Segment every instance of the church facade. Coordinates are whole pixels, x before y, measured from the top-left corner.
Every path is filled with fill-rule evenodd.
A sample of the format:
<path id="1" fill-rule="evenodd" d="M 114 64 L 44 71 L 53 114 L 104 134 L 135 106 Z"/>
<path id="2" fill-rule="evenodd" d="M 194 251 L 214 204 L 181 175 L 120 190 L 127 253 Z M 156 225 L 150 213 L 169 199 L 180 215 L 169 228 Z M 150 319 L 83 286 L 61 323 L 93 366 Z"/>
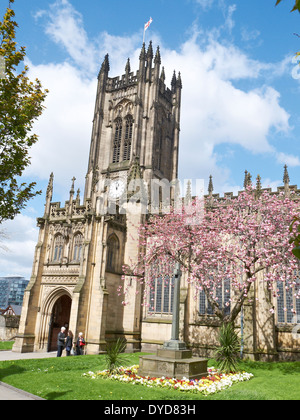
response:
<path id="1" fill-rule="evenodd" d="M 122 76 L 109 78 L 109 57 L 105 57 L 99 73 L 89 157 L 83 201 L 79 191 L 75 192 L 75 178 L 73 178 L 68 200 L 64 204 L 52 202 L 54 178 L 51 174 L 46 194 L 45 211 L 43 217 L 38 218 L 39 236 L 35 251 L 32 273 L 24 298 L 19 330 L 13 350 L 20 352 L 44 352 L 56 350 L 57 333 L 64 325 L 76 335 L 82 331 L 87 343 L 86 350 L 89 355 L 105 351 L 108 343 L 122 337 L 126 339 L 128 351 L 154 350 L 170 337 L 171 331 L 173 296 L 172 282 L 165 284 L 158 278 L 149 296 L 149 305 L 142 305 L 142 285 L 133 277 L 124 279 L 130 285 L 124 305 L 124 285 L 122 266 L 136 262 L 141 248 L 138 235 L 138 226 L 145 221 L 146 211 L 141 211 L 149 206 L 149 186 L 166 180 L 170 182 L 177 179 L 182 85 L 180 73 L 174 72 L 170 88 L 166 87 L 159 46 L 154 54 L 151 41 L 147 50 L 143 44 L 139 59 L 139 68 L 135 73 L 131 71 L 129 58 Z M 299 337 L 296 330 L 297 320 L 282 309 L 289 306 L 293 297 L 283 294 L 282 301 L 273 303 L 277 309 L 274 314 L 269 313 L 268 292 L 258 283 L 254 292 L 260 298 L 258 303 L 245 307 L 238 323 L 243 339 L 245 356 L 258 359 L 270 358 L 295 359 L 300 358 Z M 182 276 L 180 301 L 180 323 L 181 337 L 198 355 L 209 356 L 217 342 L 218 321 L 211 312 L 203 295 L 193 300 L 193 291 Z M 283 189 L 298 188 L 290 185 L 286 168 Z M 135 197 L 134 208 L 130 208 L 130 197 Z M 221 299 L 228 299 L 225 285 Z M 211 181 L 208 194 L 213 194 Z M 296 306 L 300 318 L 300 306 Z"/>

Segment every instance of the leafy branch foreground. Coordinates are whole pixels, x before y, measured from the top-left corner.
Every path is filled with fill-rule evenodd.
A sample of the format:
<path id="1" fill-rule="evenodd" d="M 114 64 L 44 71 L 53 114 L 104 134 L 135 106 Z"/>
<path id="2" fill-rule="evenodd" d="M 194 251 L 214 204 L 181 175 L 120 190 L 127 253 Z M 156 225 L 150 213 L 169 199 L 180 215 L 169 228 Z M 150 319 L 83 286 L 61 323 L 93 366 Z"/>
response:
<path id="1" fill-rule="evenodd" d="M 27 52 L 24 46 L 19 48 L 16 39 L 16 32 L 18 25 L 14 19 L 15 13 L 11 7 L 15 0 L 11 0 L 4 16 L 0 23 L 0 56 L 1 62 L 0 89 L 0 212 L 0 223 L 6 220 L 13 219 L 26 205 L 29 200 L 41 193 L 35 190 L 36 182 L 26 184 L 22 179 L 23 173 L 30 163 L 29 151 L 38 140 L 38 136 L 32 133 L 34 123 L 40 116 L 45 108 L 43 103 L 49 90 L 43 90 L 40 80 L 29 81 L 28 75 L 29 67 L 23 63 Z"/>
<path id="2" fill-rule="evenodd" d="M 295 0 L 295 3 L 291 11 L 292 12 L 298 10 L 300 13 L 300 0 Z M 276 2 L 276 6 L 283 1 L 281 0 L 277 0 Z"/>

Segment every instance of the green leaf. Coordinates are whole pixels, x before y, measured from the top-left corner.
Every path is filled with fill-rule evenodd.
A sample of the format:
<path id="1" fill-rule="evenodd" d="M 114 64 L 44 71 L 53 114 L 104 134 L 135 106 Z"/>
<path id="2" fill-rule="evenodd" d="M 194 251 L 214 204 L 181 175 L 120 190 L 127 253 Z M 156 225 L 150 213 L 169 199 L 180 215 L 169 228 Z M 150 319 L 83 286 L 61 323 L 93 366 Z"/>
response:
<path id="1" fill-rule="evenodd" d="M 298 10 L 300 13 L 300 0 L 295 0 L 295 4 L 292 9 L 291 12 Z M 281 3 L 282 0 L 277 0 L 275 6 L 276 6 L 280 3 Z"/>
<path id="2" fill-rule="evenodd" d="M 297 258 L 300 259 L 300 246 L 296 246 L 292 251 L 293 255 Z"/>

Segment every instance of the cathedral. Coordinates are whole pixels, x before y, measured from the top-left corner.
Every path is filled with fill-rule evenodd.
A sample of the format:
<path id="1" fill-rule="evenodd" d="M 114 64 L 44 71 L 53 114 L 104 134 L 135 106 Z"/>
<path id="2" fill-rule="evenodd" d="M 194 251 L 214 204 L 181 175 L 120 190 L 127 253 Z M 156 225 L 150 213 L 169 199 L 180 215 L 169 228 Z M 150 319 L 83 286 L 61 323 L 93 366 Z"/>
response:
<path id="1" fill-rule="evenodd" d="M 75 189 L 75 177 L 72 181 L 68 199 L 63 206 L 57 202 L 52 202 L 54 177 L 51 173 L 47 190 L 44 215 L 38 219 L 39 235 L 35 251 L 31 278 L 24 295 L 19 331 L 12 350 L 18 352 L 48 352 L 56 350 L 58 333 L 63 325 L 77 336 L 80 331 L 85 335 L 87 354 L 97 354 L 106 350 L 108 344 L 120 337 L 126 339 L 127 351 L 155 351 L 171 335 L 173 295 L 173 285 L 158 278 L 149 296 L 150 305 L 142 305 L 142 285 L 133 277 L 126 279 L 130 285 L 124 306 L 124 283 L 122 266 L 136 262 L 142 245 L 139 243 L 138 228 L 147 216 L 149 184 L 176 180 L 178 175 L 178 161 L 182 83 L 180 73 L 174 72 L 170 87 L 166 87 L 159 47 L 154 52 L 151 41 L 148 48 L 143 44 L 139 58 L 139 69 L 132 73 L 129 58 L 125 67 L 125 75 L 109 78 L 110 64 L 106 54 L 99 72 L 89 156 L 83 200 Z M 260 297 L 260 303 L 244 307 L 238 325 L 243 336 L 243 356 L 255 359 L 300 359 L 299 336 L 295 330 L 296 321 L 283 309 L 291 305 L 292 296 L 282 293 L 282 302 L 275 302 L 277 310 L 272 315 L 262 304 L 268 300 L 267 291 L 258 283 L 256 292 Z M 211 312 L 204 296 L 199 295 L 198 302 L 192 298 L 192 293 L 183 273 L 180 296 L 180 337 L 198 355 L 209 356 L 217 342 L 219 322 Z M 289 185 L 288 172 L 285 167 L 283 190 L 298 189 Z M 210 179 L 209 194 L 216 196 Z M 227 295 L 224 288 L 222 299 L 229 299 Z M 135 197 L 134 203 L 130 202 L 129 197 Z"/>

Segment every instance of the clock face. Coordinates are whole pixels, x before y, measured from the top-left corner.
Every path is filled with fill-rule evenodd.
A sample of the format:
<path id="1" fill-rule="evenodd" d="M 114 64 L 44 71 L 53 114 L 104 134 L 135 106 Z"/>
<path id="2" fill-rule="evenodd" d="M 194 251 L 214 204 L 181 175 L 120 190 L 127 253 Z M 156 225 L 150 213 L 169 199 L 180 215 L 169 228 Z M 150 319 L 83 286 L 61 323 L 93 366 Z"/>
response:
<path id="1" fill-rule="evenodd" d="M 120 198 L 120 197 L 123 193 L 125 189 L 125 183 L 123 180 L 119 179 L 111 181 L 109 188 L 109 197 L 113 199 L 115 199 Z"/>

